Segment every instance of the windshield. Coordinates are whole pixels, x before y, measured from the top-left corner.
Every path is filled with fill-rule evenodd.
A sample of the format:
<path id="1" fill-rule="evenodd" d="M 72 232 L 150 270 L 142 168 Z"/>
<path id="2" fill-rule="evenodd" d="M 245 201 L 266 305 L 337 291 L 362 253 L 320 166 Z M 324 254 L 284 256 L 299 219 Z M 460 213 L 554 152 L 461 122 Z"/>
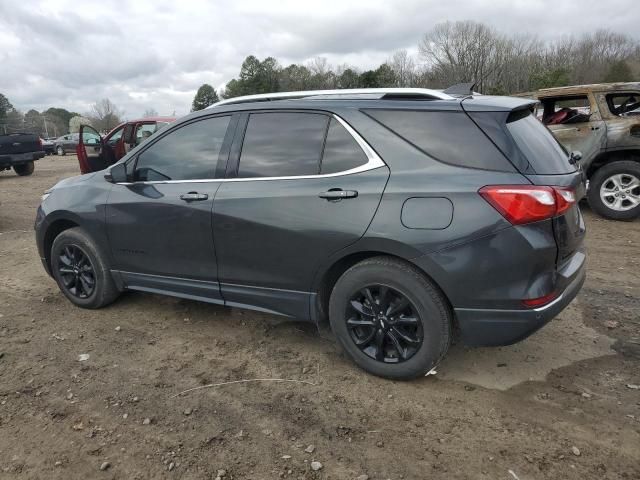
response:
<path id="1" fill-rule="evenodd" d="M 576 168 L 569 161 L 569 157 L 563 148 L 548 129 L 528 110 L 512 112 L 507 121 L 507 128 L 513 139 L 522 153 L 527 159 L 537 174 L 562 174 L 575 172 Z"/>

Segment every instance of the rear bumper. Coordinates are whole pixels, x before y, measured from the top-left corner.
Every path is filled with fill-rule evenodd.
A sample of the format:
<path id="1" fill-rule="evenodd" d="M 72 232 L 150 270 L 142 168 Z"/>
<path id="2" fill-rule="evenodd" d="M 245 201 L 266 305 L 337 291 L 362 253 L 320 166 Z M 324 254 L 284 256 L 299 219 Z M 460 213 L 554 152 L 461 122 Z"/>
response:
<path id="1" fill-rule="evenodd" d="M 560 313 L 578 294 L 586 278 L 586 269 L 584 255 L 574 260 L 579 261 L 579 266 L 574 270 L 561 294 L 554 300 L 548 304 L 538 308 L 523 310 L 480 309 L 454 308 L 460 330 L 462 343 L 472 346 L 500 346 L 512 344 L 524 339 L 542 327 Z M 559 272 L 561 277 L 563 272 Z"/>
<path id="2" fill-rule="evenodd" d="M 35 152 L 31 152 L 18 154 L 4 155 L 0 155 L 0 167 L 8 167 L 25 163 L 30 161 L 34 161 L 44 157 L 46 152 L 42 151 L 37 151 Z"/>

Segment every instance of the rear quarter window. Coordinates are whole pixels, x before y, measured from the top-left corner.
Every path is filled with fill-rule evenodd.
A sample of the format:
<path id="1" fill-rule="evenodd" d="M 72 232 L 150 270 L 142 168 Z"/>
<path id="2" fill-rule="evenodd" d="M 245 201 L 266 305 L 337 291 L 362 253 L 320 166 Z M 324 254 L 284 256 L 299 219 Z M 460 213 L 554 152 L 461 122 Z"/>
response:
<path id="1" fill-rule="evenodd" d="M 569 161 L 569 157 L 560 144 L 548 129 L 528 110 L 512 112 L 507 119 L 506 127 L 514 142 L 536 173 L 541 175 L 552 174 L 563 174 L 575 172 L 576 168 Z"/>
<path id="2" fill-rule="evenodd" d="M 508 160 L 464 112 L 417 111 L 399 110 L 374 110 L 368 109 L 365 113 L 425 154 L 444 163 L 462 167 L 498 171 L 515 172 L 514 167 Z"/>

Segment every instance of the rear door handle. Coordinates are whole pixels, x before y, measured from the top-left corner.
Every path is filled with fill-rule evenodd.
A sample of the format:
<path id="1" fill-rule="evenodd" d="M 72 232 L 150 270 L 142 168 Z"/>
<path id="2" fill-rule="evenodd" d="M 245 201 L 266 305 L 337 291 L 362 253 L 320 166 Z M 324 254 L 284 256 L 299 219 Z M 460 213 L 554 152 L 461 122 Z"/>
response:
<path id="1" fill-rule="evenodd" d="M 330 191 L 323 192 L 318 195 L 321 198 L 329 200 L 338 200 L 352 198 L 356 198 L 358 195 L 358 191 L 353 190 L 331 189 Z"/>
<path id="2" fill-rule="evenodd" d="M 189 192 L 185 194 L 181 194 L 179 198 L 184 201 L 188 202 L 197 201 L 201 201 L 209 199 L 207 194 L 201 194 L 197 192 Z"/>

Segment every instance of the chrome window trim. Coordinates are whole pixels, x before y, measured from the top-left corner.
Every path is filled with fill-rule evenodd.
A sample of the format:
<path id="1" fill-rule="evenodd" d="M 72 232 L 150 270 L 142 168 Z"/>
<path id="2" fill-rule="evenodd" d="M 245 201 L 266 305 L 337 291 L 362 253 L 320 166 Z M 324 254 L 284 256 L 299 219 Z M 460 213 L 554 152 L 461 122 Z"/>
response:
<path id="1" fill-rule="evenodd" d="M 117 185 L 142 185 L 165 184 L 196 183 L 235 182 L 263 181 L 284 180 L 307 179 L 329 178 L 349 175 L 363 172 L 387 166 L 384 162 L 373 149 L 349 124 L 336 114 L 331 114 L 331 118 L 335 119 L 342 125 L 358 144 L 365 154 L 368 160 L 365 164 L 359 166 L 348 170 L 327 174 L 306 175 L 292 176 L 267 177 L 230 178 L 208 179 L 172 180 L 124 182 L 117 183 Z"/>

